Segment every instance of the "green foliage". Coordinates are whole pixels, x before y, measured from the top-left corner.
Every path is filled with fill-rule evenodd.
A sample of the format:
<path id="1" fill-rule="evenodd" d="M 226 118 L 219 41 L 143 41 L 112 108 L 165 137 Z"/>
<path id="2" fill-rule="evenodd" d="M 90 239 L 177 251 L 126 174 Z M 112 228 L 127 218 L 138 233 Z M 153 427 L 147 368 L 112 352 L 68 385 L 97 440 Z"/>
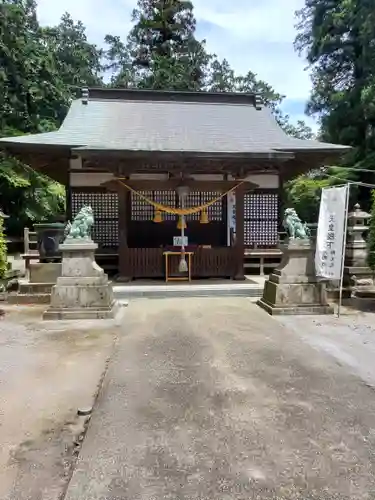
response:
<path id="1" fill-rule="evenodd" d="M 372 172 L 358 172 L 356 180 L 375 184 L 375 163 L 372 158 L 375 150 L 375 10 L 373 2 L 364 0 L 305 0 L 305 6 L 298 14 L 299 21 L 297 28 L 299 33 L 296 39 L 296 48 L 307 57 L 312 71 L 313 88 L 307 110 L 311 114 L 317 114 L 320 118 L 321 126 L 320 137 L 329 142 L 351 145 L 354 149 L 343 162 L 343 166 L 359 169 L 366 163 Z M 360 203 L 365 207 L 370 200 L 369 189 L 359 189 Z"/>
<path id="2" fill-rule="evenodd" d="M 375 271 L 375 191 L 371 191 L 371 196 L 372 200 L 371 215 L 368 234 L 367 241 L 368 255 L 367 259 L 368 265 L 372 271 Z"/>
<path id="3" fill-rule="evenodd" d="M 285 184 L 286 201 L 285 199 L 286 205 L 295 209 L 302 220 L 308 223 L 317 223 L 318 219 L 321 194 L 322 188 L 330 186 L 330 181 L 327 179 L 315 178 L 305 175 L 301 175 Z"/>
<path id="4" fill-rule="evenodd" d="M 0 219 L 0 279 L 4 278 L 4 275 L 7 270 L 7 248 L 4 230 L 4 220 L 1 216 Z"/>
<path id="5" fill-rule="evenodd" d="M 77 90 L 87 86 L 100 86 L 102 83 L 101 70 L 102 72 L 101 61 L 103 51 L 87 41 L 84 25 L 80 21 L 75 23 L 69 13 L 65 13 L 57 26 L 44 28 L 42 31 L 42 38 L 45 42 L 48 50 L 54 57 L 54 65 L 62 82 L 65 91 L 69 97 L 76 94 Z"/>
<path id="6" fill-rule="evenodd" d="M 0 155 L 0 186 L 2 210 L 12 216 L 6 221 L 9 234 L 21 234 L 23 227 L 35 222 L 44 221 L 63 214 L 65 210 L 65 188 L 57 182 L 53 182 L 47 177 L 35 171 L 29 167 L 13 158 L 4 155 Z"/>
<path id="7" fill-rule="evenodd" d="M 66 114 L 70 100 L 83 85 L 101 85 L 100 66 L 101 51 L 87 41 L 84 26 L 80 23 L 75 23 L 67 13 L 63 16 L 58 26 L 41 29 L 38 23 L 36 13 L 36 4 L 34 0 L 3 0 L 0 4 L 0 137 L 50 131 L 55 130 L 61 123 Z M 9 234 L 21 234 L 24 226 L 58 216 L 64 210 L 65 196 L 64 187 L 16 160 L 2 153 L 0 157 L 0 187 L 2 208 L 11 216 L 6 222 Z"/>
<path id="8" fill-rule="evenodd" d="M 206 90 L 218 92 L 233 92 L 256 93 L 262 96 L 264 102 L 273 112 L 279 124 L 287 134 L 302 139 L 313 139 L 313 133 L 311 129 L 301 119 L 294 126 L 290 121 L 290 117 L 282 112 L 280 107 L 285 96 L 278 93 L 267 83 L 258 79 L 257 75 L 250 71 L 245 75 L 236 75 L 226 59 L 221 62 L 214 57 L 211 62 L 210 73 L 207 79 L 207 83 Z"/>

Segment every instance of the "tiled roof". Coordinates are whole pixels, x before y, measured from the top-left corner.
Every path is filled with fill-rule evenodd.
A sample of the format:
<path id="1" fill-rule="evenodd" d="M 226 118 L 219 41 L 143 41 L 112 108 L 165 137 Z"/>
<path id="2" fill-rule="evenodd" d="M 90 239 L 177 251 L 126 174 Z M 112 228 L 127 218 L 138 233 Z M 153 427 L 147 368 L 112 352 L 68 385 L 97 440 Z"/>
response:
<path id="1" fill-rule="evenodd" d="M 75 149 L 81 147 L 92 150 L 112 150 L 156 152 L 172 152 L 226 154 L 268 154 L 280 152 L 321 151 L 344 152 L 347 147 L 313 141 L 301 140 L 290 137 L 280 128 L 268 107 L 260 106 L 254 95 L 226 94 L 182 93 L 175 92 L 90 90 L 88 100 L 80 99 L 74 100 L 62 125 L 58 131 L 54 132 L 0 139 L 1 142 L 15 146 L 19 144 L 30 145 L 65 146 Z"/>

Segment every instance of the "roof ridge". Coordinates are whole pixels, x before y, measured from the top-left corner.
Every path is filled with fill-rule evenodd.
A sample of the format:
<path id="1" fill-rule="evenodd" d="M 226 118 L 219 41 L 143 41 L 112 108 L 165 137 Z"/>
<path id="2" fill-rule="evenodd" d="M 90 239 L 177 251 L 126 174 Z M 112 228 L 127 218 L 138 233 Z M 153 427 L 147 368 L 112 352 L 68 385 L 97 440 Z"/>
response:
<path id="1" fill-rule="evenodd" d="M 241 104 L 251 105 L 259 109 L 262 107 L 262 98 L 259 94 L 253 93 L 227 92 L 182 91 L 168 90 L 127 89 L 91 88 L 84 88 L 82 91 L 83 102 L 90 101 L 90 99 L 101 100 L 145 101 L 196 102 L 196 103 Z"/>

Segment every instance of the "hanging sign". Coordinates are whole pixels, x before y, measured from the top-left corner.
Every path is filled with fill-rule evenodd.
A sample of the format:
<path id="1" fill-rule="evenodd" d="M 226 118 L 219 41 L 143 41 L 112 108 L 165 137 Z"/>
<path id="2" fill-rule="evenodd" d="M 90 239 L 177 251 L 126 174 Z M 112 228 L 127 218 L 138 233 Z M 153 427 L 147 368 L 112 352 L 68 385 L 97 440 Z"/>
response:
<path id="1" fill-rule="evenodd" d="M 188 245 L 188 238 L 187 236 L 181 237 L 183 236 L 174 236 L 173 239 L 173 246 L 177 246 L 182 247 L 182 246 L 187 247 Z"/>
<path id="2" fill-rule="evenodd" d="M 341 280 L 343 262 L 345 251 L 345 237 L 344 233 L 345 229 L 345 222 L 347 206 L 348 186 L 341 187 L 323 188 L 321 197 L 318 226 L 316 242 L 315 265 L 316 275 L 330 280 Z"/>
<path id="3" fill-rule="evenodd" d="M 231 247 L 231 231 L 233 235 L 235 235 L 236 227 L 236 199 L 235 190 L 234 190 L 227 194 L 227 245 Z"/>

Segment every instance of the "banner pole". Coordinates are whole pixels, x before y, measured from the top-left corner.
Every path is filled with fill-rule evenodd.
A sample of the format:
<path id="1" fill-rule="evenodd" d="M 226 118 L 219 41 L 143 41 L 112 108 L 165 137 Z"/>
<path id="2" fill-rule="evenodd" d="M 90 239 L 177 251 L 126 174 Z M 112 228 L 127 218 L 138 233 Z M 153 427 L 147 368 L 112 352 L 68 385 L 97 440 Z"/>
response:
<path id="1" fill-rule="evenodd" d="M 343 283 L 344 271 L 345 262 L 346 244 L 347 235 L 348 217 L 349 204 L 350 192 L 350 184 L 352 183 L 347 183 L 347 188 L 345 204 L 344 220 L 343 239 L 343 246 L 342 244 L 343 252 L 341 262 L 340 276 L 339 291 L 339 299 L 337 313 L 337 317 L 340 318 L 341 309 L 342 301 Z"/>

